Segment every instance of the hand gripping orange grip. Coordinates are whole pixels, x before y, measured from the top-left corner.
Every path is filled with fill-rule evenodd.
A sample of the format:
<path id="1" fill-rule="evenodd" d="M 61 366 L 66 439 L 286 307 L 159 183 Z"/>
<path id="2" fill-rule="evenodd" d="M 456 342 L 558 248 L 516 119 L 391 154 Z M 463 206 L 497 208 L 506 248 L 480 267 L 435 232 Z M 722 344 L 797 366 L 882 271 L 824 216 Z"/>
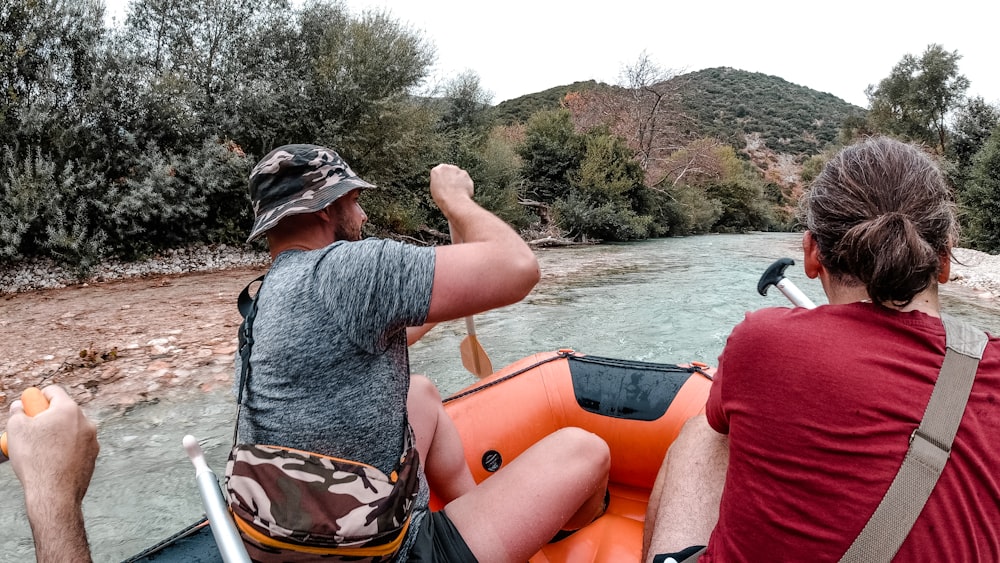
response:
<path id="1" fill-rule="evenodd" d="M 47 409 L 49 405 L 48 401 L 39 389 L 35 387 L 29 387 L 22 392 L 21 399 L 24 412 L 29 416 L 33 416 Z M 2 459 L 8 456 L 6 431 L 0 434 L 0 453 L 2 453 Z"/>

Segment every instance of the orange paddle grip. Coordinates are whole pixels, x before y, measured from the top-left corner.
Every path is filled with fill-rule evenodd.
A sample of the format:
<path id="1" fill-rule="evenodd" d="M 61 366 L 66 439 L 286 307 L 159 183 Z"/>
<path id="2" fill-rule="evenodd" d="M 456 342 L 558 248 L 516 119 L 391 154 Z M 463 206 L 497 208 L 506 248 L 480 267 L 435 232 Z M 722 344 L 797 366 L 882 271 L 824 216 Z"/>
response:
<path id="1" fill-rule="evenodd" d="M 35 387 L 29 387 L 22 392 L 21 399 L 24 412 L 29 416 L 34 416 L 48 408 L 49 402 L 39 389 Z M 5 431 L 0 436 L 0 451 L 4 456 L 8 456 L 7 443 L 7 436 Z"/>

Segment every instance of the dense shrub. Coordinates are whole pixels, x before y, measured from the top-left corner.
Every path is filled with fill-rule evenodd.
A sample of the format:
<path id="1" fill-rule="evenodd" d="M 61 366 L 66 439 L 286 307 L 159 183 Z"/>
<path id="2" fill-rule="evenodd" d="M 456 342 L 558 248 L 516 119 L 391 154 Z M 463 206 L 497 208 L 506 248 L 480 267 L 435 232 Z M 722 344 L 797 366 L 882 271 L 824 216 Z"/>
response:
<path id="1" fill-rule="evenodd" d="M 573 193 L 553 205 L 553 211 L 558 225 L 571 236 L 582 240 L 623 241 L 643 239 L 648 237 L 653 221 L 651 217 L 638 215 L 621 201 L 609 201 L 598 205 L 577 193 Z"/>
<path id="2" fill-rule="evenodd" d="M 706 190 L 707 196 L 720 204 L 722 211 L 713 226 L 713 231 L 727 233 L 738 233 L 753 230 L 769 230 L 773 228 L 775 223 L 771 208 L 764 195 L 762 182 L 744 179 L 742 180 L 710 185 Z"/>
<path id="3" fill-rule="evenodd" d="M 708 197 L 703 189 L 684 184 L 679 184 L 668 189 L 669 204 L 664 206 L 661 221 L 667 225 L 667 233 L 673 237 L 709 233 L 724 211 L 720 201 Z"/>
<path id="4" fill-rule="evenodd" d="M 25 256 L 39 253 L 42 235 L 40 218 L 46 215 L 50 199 L 47 194 L 55 183 L 56 172 L 54 163 L 44 158 L 38 149 L 25 151 L 27 155 L 19 159 L 9 147 L 3 147 L 0 153 L 2 160 L 2 177 L 0 177 L 0 257 L 9 260 L 16 260 Z"/>

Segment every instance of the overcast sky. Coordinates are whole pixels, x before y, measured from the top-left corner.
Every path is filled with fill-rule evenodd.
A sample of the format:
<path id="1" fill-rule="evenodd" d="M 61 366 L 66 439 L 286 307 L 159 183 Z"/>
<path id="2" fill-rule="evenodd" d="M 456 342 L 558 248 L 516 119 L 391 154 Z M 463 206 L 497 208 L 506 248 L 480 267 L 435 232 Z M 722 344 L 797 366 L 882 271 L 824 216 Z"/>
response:
<path id="1" fill-rule="evenodd" d="M 936 43 L 961 55 L 960 71 L 972 82 L 967 94 L 983 96 L 989 103 L 1000 104 L 1000 28 L 979 0 L 924 1 L 846 0 L 811 2 L 798 0 L 720 1 L 619 0 L 601 3 L 578 0 L 507 0 L 500 2 L 469 0 L 348 0 L 344 2 L 355 14 L 367 9 L 385 11 L 424 36 L 436 49 L 435 80 L 470 69 L 479 75 L 481 86 L 493 93 L 493 103 L 577 81 L 592 79 L 617 84 L 622 68 L 635 62 L 643 51 L 661 68 L 679 73 L 723 66 L 772 75 L 826 93 L 866 108 L 865 88 L 885 78 L 905 54 L 921 55 L 929 44 Z M 126 0 L 107 0 L 109 15 L 125 13 Z"/>

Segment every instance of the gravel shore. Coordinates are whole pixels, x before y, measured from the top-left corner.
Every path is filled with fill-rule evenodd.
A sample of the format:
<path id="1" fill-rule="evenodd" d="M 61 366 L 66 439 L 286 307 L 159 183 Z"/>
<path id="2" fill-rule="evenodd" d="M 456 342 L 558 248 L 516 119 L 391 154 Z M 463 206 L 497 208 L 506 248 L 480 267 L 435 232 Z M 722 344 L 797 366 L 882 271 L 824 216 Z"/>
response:
<path id="1" fill-rule="evenodd" d="M 109 260 L 94 269 L 86 279 L 81 280 L 71 271 L 58 265 L 51 260 L 39 260 L 13 265 L 0 265 L 0 294 L 21 292 L 42 289 L 55 289 L 75 285 L 158 275 L 165 275 L 226 270 L 235 268 L 265 266 L 270 263 L 270 256 L 265 252 L 256 252 L 224 245 L 202 246 L 168 251 L 141 262 L 124 262 Z"/>
<path id="2" fill-rule="evenodd" d="M 73 285 L 125 279 L 138 277 L 224 270 L 242 267 L 266 266 L 270 260 L 269 254 L 225 245 L 195 247 L 169 251 L 145 261 L 128 263 L 110 260 L 93 270 L 87 279 L 79 280 L 75 274 L 49 260 L 41 260 L 14 265 L 0 265 L 0 294 L 15 293 L 40 289 L 62 288 Z M 1000 256 L 969 249 L 958 248 L 954 250 L 956 260 L 952 265 L 951 276 L 952 282 L 968 287 L 980 293 L 980 297 L 995 299 L 1000 297 Z"/>

